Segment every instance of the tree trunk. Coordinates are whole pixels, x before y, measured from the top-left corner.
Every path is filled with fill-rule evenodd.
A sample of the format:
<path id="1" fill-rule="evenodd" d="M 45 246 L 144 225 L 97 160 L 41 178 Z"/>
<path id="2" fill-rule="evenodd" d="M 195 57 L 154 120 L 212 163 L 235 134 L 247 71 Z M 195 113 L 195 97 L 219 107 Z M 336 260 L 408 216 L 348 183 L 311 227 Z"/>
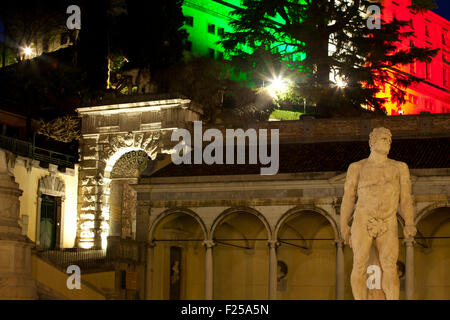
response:
<path id="1" fill-rule="evenodd" d="M 314 76 L 315 85 L 321 89 L 318 97 L 317 98 L 317 113 L 325 115 L 329 114 L 330 110 L 329 101 L 325 98 L 329 95 L 326 94 L 330 87 L 330 82 L 329 78 L 330 72 L 330 66 L 328 62 L 328 34 L 322 32 L 322 35 L 314 42 L 311 53 L 315 61 L 317 62 L 315 66 L 316 68 Z"/>

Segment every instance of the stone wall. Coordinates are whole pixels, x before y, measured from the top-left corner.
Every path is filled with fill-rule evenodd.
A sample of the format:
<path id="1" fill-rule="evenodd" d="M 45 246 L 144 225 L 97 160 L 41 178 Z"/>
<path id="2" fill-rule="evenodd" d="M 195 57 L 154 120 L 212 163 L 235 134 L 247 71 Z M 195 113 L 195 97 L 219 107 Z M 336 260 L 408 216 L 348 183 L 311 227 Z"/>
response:
<path id="1" fill-rule="evenodd" d="M 450 114 L 437 114 L 433 115 L 419 115 L 372 117 L 348 118 L 315 119 L 311 117 L 307 117 L 303 120 L 289 121 L 272 121 L 249 125 L 248 128 L 263 129 L 279 129 L 280 136 L 280 140 L 289 141 L 302 141 L 306 142 L 323 141 L 331 141 L 366 140 L 372 129 L 381 126 L 385 127 L 391 130 L 394 138 L 398 138 L 409 137 L 407 138 L 419 137 L 448 136 L 450 133 Z M 218 126 L 204 126 L 203 129 L 213 128 L 217 128 L 224 133 L 226 129 L 232 127 Z"/>

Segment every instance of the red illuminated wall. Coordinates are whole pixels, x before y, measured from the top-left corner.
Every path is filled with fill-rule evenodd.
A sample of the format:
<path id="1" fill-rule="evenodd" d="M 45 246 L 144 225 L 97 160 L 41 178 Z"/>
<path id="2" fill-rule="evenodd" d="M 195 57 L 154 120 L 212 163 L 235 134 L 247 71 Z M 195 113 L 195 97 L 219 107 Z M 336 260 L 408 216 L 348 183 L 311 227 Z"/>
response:
<path id="1" fill-rule="evenodd" d="M 383 0 L 384 7 L 381 18 L 385 21 L 392 21 L 394 14 L 398 20 L 408 20 L 412 19 L 413 25 L 414 36 L 403 40 L 400 47 L 406 49 L 410 47 L 411 42 L 417 47 L 430 47 L 434 49 L 441 49 L 437 55 L 427 67 L 425 63 L 417 62 L 413 65 L 407 65 L 397 68 L 400 72 L 404 72 L 415 75 L 421 79 L 420 83 L 413 85 L 407 89 L 407 102 L 400 106 L 388 101 L 385 105 L 388 115 L 397 115 L 401 110 L 405 114 L 418 114 L 423 111 L 428 111 L 432 113 L 450 113 L 450 21 L 430 11 L 422 14 L 415 14 L 407 8 L 410 4 L 410 0 Z M 387 85 L 379 95 L 381 97 L 390 97 L 390 89 Z"/>

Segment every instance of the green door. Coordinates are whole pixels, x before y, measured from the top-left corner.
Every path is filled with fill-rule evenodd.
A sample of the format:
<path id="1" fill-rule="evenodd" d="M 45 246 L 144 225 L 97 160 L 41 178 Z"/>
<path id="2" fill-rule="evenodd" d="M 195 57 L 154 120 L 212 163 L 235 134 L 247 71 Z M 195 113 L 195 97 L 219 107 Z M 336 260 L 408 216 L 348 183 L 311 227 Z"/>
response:
<path id="1" fill-rule="evenodd" d="M 51 250 L 55 249 L 56 241 L 57 214 L 57 203 L 55 197 L 47 195 L 42 195 L 41 207 L 40 230 L 40 244 L 43 249 L 47 250 Z"/>

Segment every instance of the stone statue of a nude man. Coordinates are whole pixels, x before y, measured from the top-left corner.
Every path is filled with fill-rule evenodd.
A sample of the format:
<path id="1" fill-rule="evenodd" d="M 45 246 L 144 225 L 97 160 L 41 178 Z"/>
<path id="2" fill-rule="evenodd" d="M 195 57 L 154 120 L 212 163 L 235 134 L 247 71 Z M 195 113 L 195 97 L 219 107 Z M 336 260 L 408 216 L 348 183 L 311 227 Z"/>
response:
<path id="1" fill-rule="evenodd" d="M 391 133 L 388 129 L 380 127 L 374 129 L 370 135 L 369 143 L 371 151 L 369 158 L 350 164 L 347 172 L 341 209 L 340 223 L 343 240 L 353 249 L 353 269 L 351 275 L 351 286 L 355 300 L 367 300 L 368 290 L 366 282 L 369 257 L 372 244 L 374 238 L 382 270 L 382 280 L 381 285 L 387 300 L 398 300 L 400 283 L 397 272 L 398 246 L 398 229 L 396 216 L 399 202 L 402 216 L 405 222 L 404 234 L 405 238 L 415 237 L 416 231 L 414 223 L 414 215 L 411 191 L 411 184 L 409 170 L 407 164 L 387 158 L 391 143 Z M 353 220 L 351 228 L 348 223 L 353 213 Z"/>

